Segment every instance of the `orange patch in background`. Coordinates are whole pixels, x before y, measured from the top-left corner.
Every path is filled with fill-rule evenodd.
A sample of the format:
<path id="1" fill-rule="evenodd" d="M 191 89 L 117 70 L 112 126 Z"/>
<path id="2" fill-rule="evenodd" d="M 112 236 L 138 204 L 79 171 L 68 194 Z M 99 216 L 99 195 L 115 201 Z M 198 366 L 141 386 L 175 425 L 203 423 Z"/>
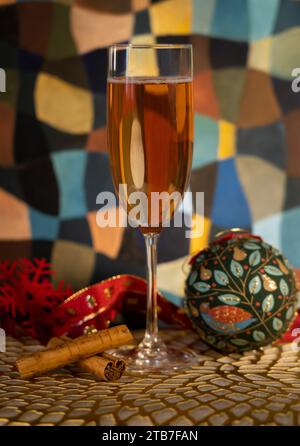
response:
<path id="1" fill-rule="evenodd" d="M 151 2 L 150 0 L 132 0 L 132 9 L 135 11 L 140 11 L 144 9 L 148 8 Z"/>
<path id="2" fill-rule="evenodd" d="M 24 202 L 0 188 L 0 207 L 1 211 L 0 226 L 0 240 L 25 240 L 31 238 L 31 228 L 29 216 L 28 206 Z"/>
<path id="3" fill-rule="evenodd" d="M 88 221 L 93 242 L 93 248 L 98 252 L 105 255 L 110 258 L 117 258 L 121 245 L 123 237 L 124 227 L 119 227 L 117 223 L 116 227 L 99 227 L 97 224 L 96 217 L 97 211 L 93 212 L 89 212 L 87 215 L 87 219 Z M 116 211 L 117 221 L 118 221 L 120 214 L 124 213 L 123 209 L 117 208 L 114 210 Z"/>
<path id="4" fill-rule="evenodd" d="M 14 138 L 15 116 L 15 109 L 9 104 L 5 102 L 0 102 L 0 156 L 0 165 L 6 167 L 13 165 L 14 161 L 13 151 L 14 152 L 13 146 Z"/>
<path id="5" fill-rule="evenodd" d="M 266 125 L 273 123 L 281 118 L 281 112 L 273 89 L 272 82 L 269 75 L 265 73 L 251 69 L 247 70 L 245 83 L 239 114 L 238 123 L 240 127 L 247 128 Z"/>
<path id="6" fill-rule="evenodd" d="M 205 70 L 197 74 L 194 78 L 194 106 L 195 112 L 210 116 L 216 119 L 220 118 L 220 113 L 217 98 L 215 94 L 213 83 L 212 74 L 211 70 Z"/>
<path id="7" fill-rule="evenodd" d="M 201 72 L 199 71 L 207 70 L 211 68 L 210 60 L 209 41 L 209 37 L 200 35 L 190 35 L 190 42 L 193 46 L 193 60 L 194 74 Z"/>
<path id="8" fill-rule="evenodd" d="M 283 121 L 285 126 L 287 143 L 288 150 L 287 151 L 287 172 L 289 176 L 296 177 L 300 176 L 300 142 L 299 133 L 300 113 L 300 109 L 295 109 L 284 116 Z"/>
<path id="9" fill-rule="evenodd" d="M 132 36 L 134 24 L 134 14 L 130 12 L 123 14 L 116 14 L 98 11 L 98 12 L 84 8 L 75 4 L 71 9 L 70 18 L 70 22 L 71 32 L 77 47 L 78 53 L 83 54 L 101 47 L 101 49 L 117 42 L 128 41 Z"/>
<path id="10" fill-rule="evenodd" d="M 108 149 L 107 144 L 107 129 L 105 128 L 101 128 L 95 130 L 90 133 L 88 139 L 87 138 L 86 148 L 88 151 L 95 152 L 107 152 Z"/>
<path id="11" fill-rule="evenodd" d="M 3 6 L 13 4 L 17 2 L 17 0 L 0 0 L 0 6 Z"/>

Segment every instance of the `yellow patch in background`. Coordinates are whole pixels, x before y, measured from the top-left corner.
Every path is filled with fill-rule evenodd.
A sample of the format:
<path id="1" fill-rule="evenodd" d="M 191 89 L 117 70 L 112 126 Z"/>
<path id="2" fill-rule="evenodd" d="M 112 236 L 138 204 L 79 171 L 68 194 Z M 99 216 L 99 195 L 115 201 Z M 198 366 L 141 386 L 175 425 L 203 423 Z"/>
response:
<path id="1" fill-rule="evenodd" d="M 211 220 L 206 217 L 197 214 L 193 214 L 192 218 L 193 228 L 195 225 L 195 228 L 199 227 L 203 227 L 203 233 L 200 235 L 196 237 L 190 239 L 190 255 L 192 256 L 196 254 L 207 246 L 209 242 L 209 238 L 211 226 Z"/>
<path id="2" fill-rule="evenodd" d="M 127 71 L 127 76 L 158 76 L 159 72 L 158 73 L 157 55 L 155 49 L 149 49 L 146 51 L 143 49 L 135 49 L 129 52 Z M 130 43 L 137 45 L 151 45 L 156 43 L 154 37 L 150 34 L 141 35 L 133 36 Z"/>
<path id="3" fill-rule="evenodd" d="M 151 5 L 149 12 L 150 13 L 151 29 L 156 36 L 161 35 L 166 35 L 187 34 L 191 33 L 192 27 L 192 0 L 169 0 Z"/>
<path id="4" fill-rule="evenodd" d="M 51 262 L 53 266 L 53 270 L 57 272 L 54 279 L 55 284 L 58 284 L 60 280 L 64 280 L 65 283 L 72 285 L 74 290 L 79 290 L 88 284 L 93 273 L 96 255 L 92 247 L 78 243 L 64 240 L 56 240 L 52 251 Z"/>
<path id="5" fill-rule="evenodd" d="M 270 72 L 271 58 L 272 38 L 266 38 L 251 42 L 249 49 L 248 56 L 248 62 L 247 64 L 249 68 L 252 68 L 268 73 Z"/>
<path id="6" fill-rule="evenodd" d="M 48 74 L 43 73 L 38 76 L 35 93 L 35 106 L 38 120 L 42 121 L 51 126 L 58 129 L 69 133 L 76 134 L 89 133 L 92 128 L 93 122 L 93 103 L 91 93 L 85 90 L 65 82 L 58 78 Z"/>
<path id="7" fill-rule="evenodd" d="M 133 35 L 131 39 L 131 43 L 134 44 L 148 45 L 155 44 L 156 42 L 155 37 L 151 34 L 141 34 L 137 35 Z"/>
<path id="8" fill-rule="evenodd" d="M 300 31 L 300 27 L 295 27 L 274 35 L 272 41 L 271 57 L 270 68 L 270 74 L 279 78 L 288 80 L 292 80 L 292 72 L 294 68 L 299 67 L 300 63 L 300 53 L 299 49 Z"/>
<path id="9" fill-rule="evenodd" d="M 162 292 L 168 292 L 174 294 L 172 295 L 183 297 L 184 295 L 184 290 L 186 275 L 184 271 L 183 266 L 188 258 L 184 257 L 175 260 L 158 264 L 157 271 L 157 284 L 158 288 L 162 290 Z"/>
<path id="10" fill-rule="evenodd" d="M 218 155 L 218 159 L 224 159 L 229 158 L 235 155 L 236 151 L 236 126 L 229 122 L 221 120 L 219 123 L 219 138 Z"/>

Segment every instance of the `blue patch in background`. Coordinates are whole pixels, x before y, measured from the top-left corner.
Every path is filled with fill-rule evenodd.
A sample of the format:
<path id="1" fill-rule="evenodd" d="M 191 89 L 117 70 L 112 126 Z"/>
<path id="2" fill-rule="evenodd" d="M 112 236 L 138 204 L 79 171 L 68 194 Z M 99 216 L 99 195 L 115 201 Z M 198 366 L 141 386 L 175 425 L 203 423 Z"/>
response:
<path id="1" fill-rule="evenodd" d="M 193 162 L 192 166 L 194 170 L 195 169 L 203 166 L 213 162 L 217 159 L 218 146 L 219 140 L 219 127 L 217 121 L 210 118 L 196 113 L 194 119 L 194 136 L 195 134 L 193 157 Z"/>
<path id="2" fill-rule="evenodd" d="M 216 6 L 211 31 L 211 37 L 220 37 L 225 39 L 234 40 L 247 41 L 249 36 L 248 23 L 248 9 L 245 0 L 218 0 Z"/>
<path id="3" fill-rule="evenodd" d="M 227 228 L 237 227 L 246 228 L 244 229 L 251 228 L 251 217 L 248 205 L 241 185 L 238 176 L 236 169 L 235 160 L 230 158 L 219 162 L 218 167 L 217 182 L 213 202 L 211 219 L 214 223 L 216 225 Z"/>
<path id="4" fill-rule="evenodd" d="M 59 222 L 59 218 L 39 211 L 31 207 L 29 209 L 30 222 L 31 226 L 32 238 L 35 240 L 56 240 L 58 233 Z"/>
<path id="5" fill-rule="evenodd" d="M 300 239 L 299 235 L 300 221 L 300 207 L 299 207 L 284 211 L 282 218 L 282 227 L 281 231 L 282 249 L 283 253 L 289 260 L 294 267 L 300 268 L 300 258 L 299 254 L 300 250 Z"/>
<path id="6" fill-rule="evenodd" d="M 72 150 L 70 151 L 66 151 L 54 153 L 51 156 L 54 168 L 56 173 L 60 191 L 60 210 L 59 215 L 63 218 L 72 218 L 85 216 L 87 210 L 86 206 L 84 186 L 84 180 L 86 165 L 87 154 L 81 150 Z"/>
<path id="7" fill-rule="evenodd" d="M 250 25 L 249 34 L 250 40 L 254 40 L 263 38 L 271 35 L 275 26 L 280 0 L 248 0 L 248 4 L 244 7 L 248 7 L 249 15 L 249 19 Z"/>

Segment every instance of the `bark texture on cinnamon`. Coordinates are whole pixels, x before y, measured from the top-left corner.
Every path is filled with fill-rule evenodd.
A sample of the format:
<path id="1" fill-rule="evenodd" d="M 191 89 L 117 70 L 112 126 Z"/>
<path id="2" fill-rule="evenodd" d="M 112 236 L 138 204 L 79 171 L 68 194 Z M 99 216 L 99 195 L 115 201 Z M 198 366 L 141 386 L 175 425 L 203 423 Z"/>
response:
<path id="1" fill-rule="evenodd" d="M 40 373 L 46 372 L 80 360 L 84 358 L 90 357 L 109 349 L 118 347 L 131 342 L 134 338 L 126 325 L 121 325 L 103 330 L 91 334 L 82 336 L 68 342 L 66 342 L 62 345 L 19 358 L 16 363 L 18 371 L 22 377 L 30 377 Z"/>
<path id="2" fill-rule="evenodd" d="M 117 381 L 123 374 L 125 370 L 126 366 L 124 361 L 117 358 L 110 357 L 109 355 L 96 355 L 88 358 L 82 359 L 78 361 L 78 365 L 83 369 L 88 372 L 92 374 L 100 380 L 109 381 Z M 71 339 L 64 336 L 60 338 L 51 338 L 46 347 L 51 348 L 60 346 L 71 341 Z"/>

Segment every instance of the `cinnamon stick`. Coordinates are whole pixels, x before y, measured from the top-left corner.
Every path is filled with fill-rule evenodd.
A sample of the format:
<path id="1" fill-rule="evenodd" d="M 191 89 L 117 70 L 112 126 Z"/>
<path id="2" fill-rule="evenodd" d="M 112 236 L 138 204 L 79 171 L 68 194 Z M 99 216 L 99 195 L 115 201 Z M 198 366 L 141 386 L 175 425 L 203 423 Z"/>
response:
<path id="1" fill-rule="evenodd" d="M 19 358 L 16 363 L 19 372 L 22 377 L 30 377 L 38 373 L 41 373 L 58 368 L 63 366 L 97 354 L 109 349 L 121 346 L 133 340 L 133 337 L 126 325 L 120 325 L 91 334 L 82 336 L 56 347 Z"/>
<path id="2" fill-rule="evenodd" d="M 115 381 L 119 379 L 123 374 L 125 370 L 125 362 L 119 359 L 115 360 L 115 358 L 108 359 L 108 358 L 100 355 L 96 355 L 88 358 L 82 359 L 78 361 L 78 365 L 88 372 L 93 374 L 100 380 L 111 381 Z M 60 338 L 51 338 L 46 347 L 50 348 L 60 346 L 67 342 L 71 342 L 70 338 L 64 336 Z"/>
<path id="3" fill-rule="evenodd" d="M 101 354 L 102 357 L 107 359 L 113 362 L 114 367 L 118 368 L 124 366 L 124 367 L 126 366 L 125 361 L 122 360 L 111 355 L 104 351 Z"/>

